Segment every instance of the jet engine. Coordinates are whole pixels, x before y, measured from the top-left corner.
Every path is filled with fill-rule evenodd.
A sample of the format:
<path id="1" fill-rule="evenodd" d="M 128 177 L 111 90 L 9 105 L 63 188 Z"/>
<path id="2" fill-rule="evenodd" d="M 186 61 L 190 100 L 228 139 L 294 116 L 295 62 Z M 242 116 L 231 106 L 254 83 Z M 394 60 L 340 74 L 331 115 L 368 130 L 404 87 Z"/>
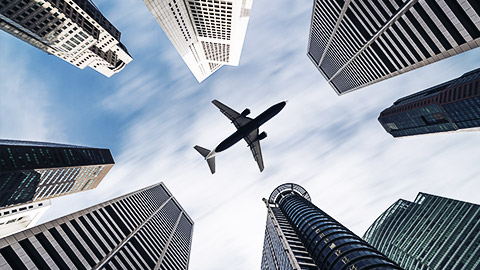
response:
<path id="1" fill-rule="evenodd" d="M 259 141 L 265 139 L 267 137 L 267 133 L 265 132 L 263 132 L 259 134 L 257 138 L 258 138 Z"/>
<path id="2" fill-rule="evenodd" d="M 250 111 L 247 107 L 241 114 L 242 116 L 246 116 L 250 114 Z"/>

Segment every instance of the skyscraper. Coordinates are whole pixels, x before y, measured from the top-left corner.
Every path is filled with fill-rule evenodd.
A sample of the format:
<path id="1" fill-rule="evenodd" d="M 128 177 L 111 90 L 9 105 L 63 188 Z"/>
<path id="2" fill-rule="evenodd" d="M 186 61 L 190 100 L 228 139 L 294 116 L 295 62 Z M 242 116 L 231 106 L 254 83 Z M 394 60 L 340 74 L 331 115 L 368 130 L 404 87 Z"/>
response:
<path id="1" fill-rule="evenodd" d="M 463 75 L 460 77 L 414 94 L 402 98 L 398 100 L 390 107 L 382 111 L 378 119 L 386 131 L 395 137 L 416 135 L 443 132 L 472 131 L 476 131 L 480 130 L 480 89 L 479 85 L 480 77 L 480 68 Z"/>
<path id="2" fill-rule="evenodd" d="M 222 66 L 227 65 L 238 66 L 248 23 L 253 0 L 143 0 L 145 4 L 162 28 L 197 80 L 201 82 Z"/>
<path id="3" fill-rule="evenodd" d="M 423 193 L 419 193 L 414 202 L 399 200 L 386 210 L 368 229 L 363 238 L 405 269 L 458 270 L 466 270 L 479 269 L 480 265 L 480 205 L 473 204 Z"/>
<path id="4" fill-rule="evenodd" d="M 0 208 L 11 205 L 34 201 L 38 201 L 91 189 L 96 188 L 114 164 L 114 160 L 108 149 L 103 149 L 61 144 L 6 140 L 0 140 Z"/>
<path id="5" fill-rule="evenodd" d="M 75 0 L 71 1 L 57 0 L 47 0 L 43 1 L 33 0 L 1 0 L 0 5 L 0 29 L 26 42 L 47 53 L 52 54 L 82 69 L 88 66 L 108 77 L 121 71 L 132 59 L 126 48 L 120 41 L 120 32 L 107 20 L 90 0 Z"/>
<path id="6" fill-rule="evenodd" d="M 193 226 L 193 222 L 167 189 L 164 184 L 160 183 L 57 219 L 13 235 L 0 240 L 0 269 L 31 269 L 35 267 L 42 269 L 142 269 L 183 270 L 188 268 Z"/>
<path id="7" fill-rule="evenodd" d="M 263 199 L 267 207 L 267 219 L 261 269 L 269 270 L 274 269 L 280 269 L 284 270 L 293 269 L 343 269 L 347 270 L 366 269 L 402 269 L 385 256 L 313 204 L 307 191 L 300 186 L 292 183 L 287 183 L 276 188 L 271 194 L 268 200 Z"/>
<path id="8" fill-rule="evenodd" d="M 403 73 L 479 46 L 480 42 L 480 2 L 476 0 L 398 0 L 386 1 L 314 0 L 307 55 L 338 94 L 343 94 Z"/>
<path id="9" fill-rule="evenodd" d="M 40 218 L 46 211 L 51 205 L 50 200 L 45 200 L 45 201 L 26 203 L 10 207 L 0 209 L 0 238 L 2 238 L 9 235 L 28 228 L 33 227 Z"/>

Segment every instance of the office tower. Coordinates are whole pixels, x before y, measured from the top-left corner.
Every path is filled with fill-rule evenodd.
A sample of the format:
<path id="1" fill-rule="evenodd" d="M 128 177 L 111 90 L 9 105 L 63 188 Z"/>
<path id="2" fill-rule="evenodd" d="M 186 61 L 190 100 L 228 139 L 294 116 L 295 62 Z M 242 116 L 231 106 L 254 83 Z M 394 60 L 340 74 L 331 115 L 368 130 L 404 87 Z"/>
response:
<path id="1" fill-rule="evenodd" d="M 340 95 L 400 74 L 471 49 L 480 46 L 480 2 L 476 0 L 400 0 L 384 1 L 314 0 L 312 18 L 307 55 L 333 88 Z"/>
<path id="2" fill-rule="evenodd" d="M 4 237 L 22 230 L 33 227 L 40 218 L 50 206 L 50 199 L 45 201 L 27 203 L 11 207 L 5 208 L 0 209 L 0 238 Z"/>
<path id="3" fill-rule="evenodd" d="M 276 188 L 271 194 L 268 200 L 263 199 L 267 207 L 267 219 L 261 269 L 269 270 L 274 269 L 336 269 L 354 270 L 365 269 L 402 269 L 385 256 L 313 204 L 307 191 L 300 186 L 292 183 L 287 183 Z"/>
<path id="4" fill-rule="evenodd" d="M 222 66 L 227 65 L 238 66 L 248 23 L 253 0 L 143 0 L 145 4 L 162 28 L 197 80 L 201 82 Z"/>
<path id="5" fill-rule="evenodd" d="M 460 201 L 423 193 L 419 193 L 414 202 L 400 199 L 386 210 L 368 229 L 363 238 L 376 248 L 407 270 L 411 269 L 448 270 L 454 269 L 459 270 L 466 270 L 479 269 L 480 265 L 480 205 Z"/>
<path id="6" fill-rule="evenodd" d="M 390 107 L 382 111 L 378 119 L 386 131 L 394 137 L 417 135 L 442 132 L 475 131 L 480 130 L 480 95 L 479 91 L 480 69 L 476 69 L 463 75 L 460 77 L 414 94 L 402 98 L 398 100 Z"/>
<path id="7" fill-rule="evenodd" d="M 61 144 L 6 140 L 0 140 L 0 208 L 7 206 L 34 201 L 38 201 L 92 189 L 98 186 L 108 172 L 114 166 L 114 161 L 108 149 L 103 149 Z"/>
<path id="8" fill-rule="evenodd" d="M 42 269 L 137 269 L 186 270 L 188 266 L 193 226 L 193 222 L 167 189 L 164 184 L 160 183 L 74 213 L 10 236 L 0 240 L 0 269 L 31 269 L 35 267 Z"/>
<path id="9" fill-rule="evenodd" d="M 88 66 L 108 77 L 121 71 L 132 59 L 126 48 L 120 41 L 120 32 L 107 20 L 90 0 L 75 0 L 71 1 L 59 0 L 1 0 L 0 5 L 0 28 L 6 32 L 26 42 L 47 53 L 52 54 L 82 69 Z"/>

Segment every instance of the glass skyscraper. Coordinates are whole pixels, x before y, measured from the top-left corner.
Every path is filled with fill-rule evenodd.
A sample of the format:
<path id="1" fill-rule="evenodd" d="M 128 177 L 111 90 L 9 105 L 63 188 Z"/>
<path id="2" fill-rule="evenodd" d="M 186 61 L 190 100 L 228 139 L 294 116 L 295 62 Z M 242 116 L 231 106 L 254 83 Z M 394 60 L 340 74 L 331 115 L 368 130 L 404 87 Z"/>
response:
<path id="1" fill-rule="evenodd" d="M 313 204 L 307 191 L 300 186 L 292 183 L 287 183 L 276 188 L 271 194 L 268 200 L 264 199 L 267 209 L 267 219 L 261 267 L 262 270 L 280 269 L 285 270 L 292 269 L 341 269 L 349 270 L 372 269 L 402 269 L 377 250 Z"/>
<path id="2" fill-rule="evenodd" d="M 408 136 L 442 132 L 471 131 L 476 131 L 480 130 L 480 69 L 476 69 L 463 75 L 460 77 L 422 91 L 399 99 L 390 107 L 382 111 L 378 119 L 386 131 L 394 137 Z"/>
<path id="3" fill-rule="evenodd" d="M 183 270 L 188 269 L 190 250 L 192 238 L 193 222 L 162 182 L 154 185 L 60 218 L 7 237 L 0 240 L 0 269 L 7 269 L 64 269 L 144 269 Z"/>
<path id="4" fill-rule="evenodd" d="M 60 144 L 37 142 L 0 140 L 0 207 L 35 201 L 39 201 L 95 188 L 103 179 L 115 163 L 109 149 L 104 149 Z"/>
<path id="5" fill-rule="evenodd" d="M 419 193 L 414 202 L 400 199 L 386 210 L 368 229 L 363 238 L 405 269 L 418 270 L 467 270 L 480 269 L 480 205 L 460 201 L 423 193 Z"/>
<path id="6" fill-rule="evenodd" d="M 409 71 L 466 51 L 480 46 L 480 1 L 476 0 L 398 0 L 382 1 L 314 0 L 307 55 L 333 88 L 340 95 Z"/>

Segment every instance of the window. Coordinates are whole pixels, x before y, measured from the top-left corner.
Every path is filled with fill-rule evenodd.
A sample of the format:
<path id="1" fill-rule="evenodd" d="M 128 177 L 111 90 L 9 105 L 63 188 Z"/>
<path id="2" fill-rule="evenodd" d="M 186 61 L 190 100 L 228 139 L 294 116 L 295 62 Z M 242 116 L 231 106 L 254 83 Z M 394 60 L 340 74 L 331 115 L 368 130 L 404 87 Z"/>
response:
<path id="1" fill-rule="evenodd" d="M 230 40 L 231 36 L 231 28 L 232 14 L 231 16 L 232 3 L 224 1 L 216 1 L 215 0 L 216 5 L 211 5 L 214 1 L 210 0 L 206 0 L 194 1 L 190 0 L 188 3 L 193 16 L 194 24 L 199 36 L 204 37 L 215 38 L 227 40 Z"/>

